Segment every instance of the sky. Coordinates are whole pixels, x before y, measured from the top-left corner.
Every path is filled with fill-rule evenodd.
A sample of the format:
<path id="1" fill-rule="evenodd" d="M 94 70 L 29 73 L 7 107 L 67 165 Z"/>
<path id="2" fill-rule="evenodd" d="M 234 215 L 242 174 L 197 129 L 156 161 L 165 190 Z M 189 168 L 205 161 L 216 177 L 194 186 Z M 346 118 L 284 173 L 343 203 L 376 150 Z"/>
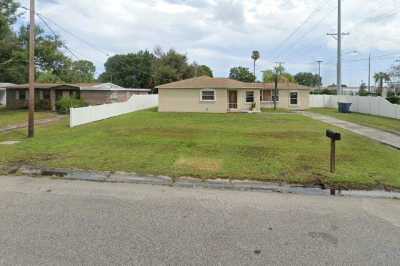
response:
<path id="1" fill-rule="evenodd" d="M 37 0 L 37 12 L 49 19 L 51 28 L 64 40 L 71 51 L 80 59 L 86 59 L 96 63 L 97 75 L 104 71 L 104 64 L 108 57 L 117 54 L 135 52 L 146 49 L 151 51 L 158 46 L 166 50 L 172 48 L 187 55 L 190 61 L 211 66 L 215 76 L 227 78 L 231 67 L 240 66 L 252 68 L 251 51 L 259 50 L 262 58 L 257 62 L 257 76 L 261 79 L 261 71 L 272 68 L 276 62 L 283 62 L 287 71 L 293 74 L 300 72 L 318 72 L 316 60 L 322 59 L 321 72 L 325 86 L 336 82 L 336 41 L 326 33 L 337 33 L 337 0 L 66 0 Z M 343 32 L 350 32 L 343 40 L 343 83 L 352 86 L 358 86 L 363 81 L 368 82 L 368 54 L 372 54 L 372 73 L 389 70 L 396 60 L 400 58 L 400 0 L 342 0 Z M 21 5 L 28 6 L 28 0 L 20 0 Z"/>

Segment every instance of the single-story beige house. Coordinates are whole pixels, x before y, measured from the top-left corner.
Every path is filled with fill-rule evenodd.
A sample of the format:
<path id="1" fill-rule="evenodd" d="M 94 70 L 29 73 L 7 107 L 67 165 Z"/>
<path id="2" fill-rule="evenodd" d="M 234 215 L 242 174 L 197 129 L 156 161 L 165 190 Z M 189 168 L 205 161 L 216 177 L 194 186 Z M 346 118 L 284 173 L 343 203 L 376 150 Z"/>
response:
<path id="1" fill-rule="evenodd" d="M 127 89 L 111 83 L 90 83 L 68 84 L 55 84 L 37 83 L 35 86 L 35 101 L 37 109 L 55 111 L 57 101 L 64 97 L 68 97 L 68 96 L 82 99 L 89 105 L 98 105 L 110 103 L 127 101 L 132 95 L 143 94 L 149 94 L 151 90 L 149 89 Z M 6 95 L 7 101 L 6 106 L 10 109 L 14 109 L 27 108 L 28 104 L 29 84 L 24 84 L 22 85 L 12 85 L 6 86 Z"/>
<path id="2" fill-rule="evenodd" d="M 259 111 L 263 108 L 273 108 L 274 85 L 271 83 L 247 83 L 225 78 L 214 78 L 204 76 L 194 78 L 157 86 L 159 93 L 159 112 L 210 112 L 215 113 Z M 278 101 L 277 103 L 279 108 L 303 110 L 309 108 L 309 96 L 311 88 L 291 83 L 279 83 L 278 88 Z"/>

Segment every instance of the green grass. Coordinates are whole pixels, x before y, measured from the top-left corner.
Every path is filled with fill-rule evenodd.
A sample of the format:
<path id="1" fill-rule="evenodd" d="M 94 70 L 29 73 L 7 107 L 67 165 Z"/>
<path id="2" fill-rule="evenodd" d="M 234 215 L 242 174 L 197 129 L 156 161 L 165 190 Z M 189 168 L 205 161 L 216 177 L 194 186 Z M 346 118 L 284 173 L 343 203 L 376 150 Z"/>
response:
<path id="1" fill-rule="evenodd" d="M 270 113 L 291 113 L 292 111 L 288 109 L 281 108 L 277 108 L 276 110 L 273 108 L 261 108 L 261 112 Z"/>
<path id="2" fill-rule="evenodd" d="M 330 184 L 342 184 L 348 187 L 373 187 L 383 184 L 388 186 L 400 188 L 400 152 L 346 131 L 338 129 L 343 135 L 343 141 L 338 142 L 337 175 L 331 175 L 328 171 L 330 141 L 324 136 L 327 125 L 297 114 L 277 114 L 273 116 L 266 114 L 205 114 L 159 113 L 152 110 L 134 113 L 72 129 L 68 128 L 66 120 L 44 127 L 38 127 L 35 139 L 25 139 L 25 131 L 15 131 L 0 135 L 0 140 L 23 140 L 19 144 L 12 146 L 0 146 L 0 165 L 9 166 L 25 163 L 39 166 L 86 169 L 106 171 L 126 171 L 144 174 L 153 174 L 168 175 L 173 177 L 188 176 L 203 178 L 217 178 L 250 179 L 268 181 L 283 181 L 293 183 L 314 183 L 318 180 Z"/>
<path id="3" fill-rule="evenodd" d="M 400 120 L 396 119 L 389 118 L 371 115 L 358 113 L 352 113 L 348 114 L 340 113 L 335 109 L 329 108 L 314 108 L 309 111 L 321 114 L 330 116 L 347 121 L 356 123 L 362 125 L 371 127 L 379 129 L 400 135 Z"/>
<path id="4" fill-rule="evenodd" d="M 9 110 L 4 108 L 0 108 L 0 128 L 2 128 L 13 125 L 21 124 L 27 122 L 28 117 L 28 113 L 27 110 Z M 35 112 L 35 119 L 45 119 L 50 118 L 55 116 L 55 114 L 50 112 Z"/>

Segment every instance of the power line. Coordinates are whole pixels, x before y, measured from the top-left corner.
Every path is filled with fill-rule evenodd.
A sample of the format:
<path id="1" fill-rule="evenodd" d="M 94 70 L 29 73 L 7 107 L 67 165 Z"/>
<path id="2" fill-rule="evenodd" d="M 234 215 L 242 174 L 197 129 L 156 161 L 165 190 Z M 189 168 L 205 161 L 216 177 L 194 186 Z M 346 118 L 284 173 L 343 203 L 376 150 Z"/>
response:
<path id="1" fill-rule="evenodd" d="M 56 33 L 50 26 L 43 17 L 39 14 L 36 15 L 39 17 L 39 18 L 48 29 L 54 34 L 55 38 L 57 38 L 57 34 Z M 82 60 L 64 43 L 62 43 L 62 46 L 74 57 L 78 60 Z"/>
<path id="2" fill-rule="evenodd" d="M 81 42 L 85 44 L 89 47 L 95 50 L 99 53 L 108 57 L 110 56 L 108 52 L 97 47 L 95 45 L 88 41 L 80 37 L 67 29 L 63 27 L 53 20 L 46 16 L 40 13 L 36 12 L 36 15 L 41 16 L 51 23 L 57 27 L 61 30 L 70 35 Z M 24 6 L 21 6 L 21 8 L 28 10 L 30 9 Z"/>
<path id="3" fill-rule="evenodd" d="M 301 24 L 297 27 L 284 39 L 277 45 L 278 49 L 273 55 L 272 58 L 276 59 L 275 58 L 279 57 L 280 54 L 286 43 L 298 33 L 301 29 L 303 27 L 315 16 L 315 14 L 321 10 L 321 2 L 310 14 Z M 276 55 L 277 53 L 279 54 L 275 57 L 275 53 Z"/>
<path id="4" fill-rule="evenodd" d="M 328 16 L 324 16 L 316 23 L 312 25 L 312 30 L 307 31 L 296 39 L 296 40 L 300 40 L 303 39 L 316 30 L 321 24 L 323 22 L 327 19 L 328 19 Z M 297 41 L 291 48 L 292 49 L 287 50 L 287 52 L 282 54 L 282 52 L 280 58 L 287 58 L 287 56 L 292 54 L 298 47 L 302 47 L 306 44 L 299 44 L 301 43 Z M 332 11 L 337 8 L 335 7 L 334 7 L 328 11 Z"/>

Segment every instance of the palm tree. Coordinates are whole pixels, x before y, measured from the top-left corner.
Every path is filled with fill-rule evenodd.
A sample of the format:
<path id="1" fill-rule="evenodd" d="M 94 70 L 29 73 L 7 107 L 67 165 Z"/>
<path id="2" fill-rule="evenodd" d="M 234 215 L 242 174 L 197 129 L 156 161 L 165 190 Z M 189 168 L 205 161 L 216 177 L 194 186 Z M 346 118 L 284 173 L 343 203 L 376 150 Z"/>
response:
<path id="1" fill-rule="evenodd" d="M 256 62 L 259 58 L 260 60 L 260 52 L 256 50 L 255 49 L 252 53 L 251 57 L 254 62 L 254 75 L 256 78 Z"/>
<path id="2" fill-rule="evenodd" d="M 389 80 L 391 79 L 389 74 L 384 72 L 378 72 L 380 73 L 375 73 L 374 78 L 376 80 L 374 81 L 378 83 L 379 81 L 379 91 L 377 92 L 382 93 L 383 87 L 383 83 L 387 81 L 391 81 Z"/>

